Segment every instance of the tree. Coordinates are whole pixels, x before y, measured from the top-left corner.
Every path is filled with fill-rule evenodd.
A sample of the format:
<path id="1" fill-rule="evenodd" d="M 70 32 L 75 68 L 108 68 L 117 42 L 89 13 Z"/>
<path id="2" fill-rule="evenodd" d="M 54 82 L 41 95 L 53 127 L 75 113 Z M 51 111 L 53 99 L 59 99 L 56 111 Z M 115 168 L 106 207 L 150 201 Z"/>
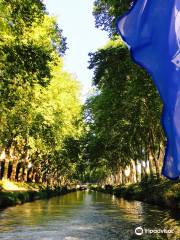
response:
<path id="1" fill-rule="evenodd" d="M 127 48 L 119 39 L 114 38 L 102 49 L 94 53 L 90 53 L 90 68 L 94 70 L 94 75 L 93 82 L 96 88 L 96 94 L 88 100 L 86 106 L 86 113 L 88 114 L 90 133 L 92 136 L 88 146 L 92 146 L 94 141 L 96 146 L 102 146 L 100 151 L 95 150 L 96 155 L 95 159 L 105 159 L 104 164 L 112 173 L 116 173 L 120 167 L 125 169 L 127 165 L 131 165 L 132 159 L 136 162 L 139 160 L 146 161 L 150 150 L 154 157 L 154 168 L 156 168 L 160 145 L 164 145 L 164 138 L 159 119 L 160 117 L 162 105 L 158 94 L 154 87 L 150 78 L 145 72 L 132 62 Z M 89 155 L 92 162 L 94 163 L 93 157 Z M 156 169 L 156 173 L 159 174 L 159 169 Z M 98 152 L 100 156 L 96 156 Z"/>
<path id="2" fill-rule="evenodd" d="M 80 124 L 81 106 L 79 98 L 79 82 L 68 73 L 63 70 L 63 58 L 66 48 L 66 43 L 61 30 L 58 26 L 54 17 L 50 17 L 46 12 L 45 7 L 42 1 L 34 0 L 14 0 L 12 1 L 1 1 L 0 8 L 1 15 L 0 24 L 2 31 L 0 42 L 0 50 L 1 54 L 0 63 L 0 90 L 1 94 L 0 107 L 1 111 L 0 122 L 0 133 L 1 165 L 1 177 L 10 178 L 13 180 L 43 182 L 49 185 L 54 185 L 65 184 L 72 180 L 78 159 L 74 160 L 67 144 L 69 138 L 72 142 L 76 142 L 81 135 Z"/>
<path id="3" fill-rule="evenodd" d="M 132 2 L 132 0 L 95 0 L 94 5 L 93 14 L 95 18 L 95 23 L 96 27 L 106 31 L 109 32 L 110 36 L 111 36 L 117 33 L 116 24 L 117 18 L 127 11 L 130 6 Z"/>

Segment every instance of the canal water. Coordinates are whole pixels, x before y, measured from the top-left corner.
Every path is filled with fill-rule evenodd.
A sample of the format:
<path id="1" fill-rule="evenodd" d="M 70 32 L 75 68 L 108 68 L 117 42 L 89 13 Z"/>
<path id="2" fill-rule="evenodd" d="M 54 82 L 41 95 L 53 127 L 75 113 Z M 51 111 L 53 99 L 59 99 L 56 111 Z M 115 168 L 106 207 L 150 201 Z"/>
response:
<path id="1" fill-rule="evenodd" d="M 0 239 L 27 240 L 113 240 L 158 239 L 165 239 L 176 240 L 180 239 L 180 218 L 177 213 L 166 210 L 147 204 L 137 201 L 129 201 L 122 199 L 118 199 L 110 195 L 97 192 L 79 191 L 62 196 L 44 200 L 39 200 L 29 203 L 8 208 L 0 212 Z M 157 233 L 161 231 L 162 233 Z"/>

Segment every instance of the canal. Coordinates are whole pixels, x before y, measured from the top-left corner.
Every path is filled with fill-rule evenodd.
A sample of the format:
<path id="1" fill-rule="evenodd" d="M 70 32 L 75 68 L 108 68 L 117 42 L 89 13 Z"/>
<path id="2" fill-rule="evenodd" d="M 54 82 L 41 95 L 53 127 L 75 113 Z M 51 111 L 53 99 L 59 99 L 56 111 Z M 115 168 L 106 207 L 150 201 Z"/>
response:
<path id="1" fill-rule="evenodd" d="M 118 199 L 110 195 L 97 192 L 79 191 L 62 196 L 44 200 L 39 200 L 29 203 L 8 208 L 0 212 L 0 239 L 27 240 L 84 240 L 119 240 L 150 239 L 167 239 L 176 240 L 180 239 L 180 218 L 178 214 L 164 209 L 137 201 L 129 201 L 122 199 Z M 157 233 L 161 231 L 162 233 Z"/>

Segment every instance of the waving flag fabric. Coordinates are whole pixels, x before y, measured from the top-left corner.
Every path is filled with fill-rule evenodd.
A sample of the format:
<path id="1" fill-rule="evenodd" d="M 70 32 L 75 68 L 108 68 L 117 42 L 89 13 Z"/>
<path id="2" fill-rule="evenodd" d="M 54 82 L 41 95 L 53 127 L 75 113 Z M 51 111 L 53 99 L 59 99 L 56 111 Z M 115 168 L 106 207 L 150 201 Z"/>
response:
<path id="1" fill-rule="evenodd" d="M 122 38 L 130 48 L 132 56 L 135 62 L 147 70 L 151 75 L 163 102 L 162 124 L 167 138 L 167 143 L 162 174 L 170 179 L 178 179 L 180 176 L 180 0 L 136 0 L 128 13 L 118 19 L 117 23 L 117 27 Z"/>

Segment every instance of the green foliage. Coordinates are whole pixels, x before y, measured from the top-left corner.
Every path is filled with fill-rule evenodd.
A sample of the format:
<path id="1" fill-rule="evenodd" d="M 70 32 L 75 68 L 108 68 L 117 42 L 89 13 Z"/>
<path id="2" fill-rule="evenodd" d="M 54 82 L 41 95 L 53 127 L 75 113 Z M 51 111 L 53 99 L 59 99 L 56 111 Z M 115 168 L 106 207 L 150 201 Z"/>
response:
<path id="1" fill-rule="evenodd" d="M 109 32 L 110 35 L 117 33 L 116 24 L 117 18 L 127 11 L 130 6 L 130 5 L 132 2 L 132 0 L 95 0 L 93 14 L 95 18 L 96 27 L 97 27 Z"/>
<path id="2" fill-rule="evenodd" d="M 0 92 L 1 96 L 0 105 L 0 150 L 5 150 L 7 158 L 18 159 L 19 162 L 31 162 L 32 166 L 32 171 L 37 173 L 39 179 L 50 184 L 58 184 L 72 178 L 75 171 L 78 160 L 78 156 L 71 156 L 76 153 L 75 147 L 70 152 L 68 139 L 71 139 L 72 144 L 80 139 L 81 131 L 81 106 L 79 98 L 80 87 L 78 81 L 74 79 L 71 75 L 63 70 L 63 61 L 62 57 L 66 49 L 66 39 L 62 36 L 62 31 L 58 26 L 55 18 L 49 16 L 46 12 L 43 2 L 39 0 L 15 0 L 11 1 L 0 1 L 0 8 L 0 25 L 1 32 L 0 41 Z"/>
<path id="3" fill-rule="evenodd" d="M 160 142 L 164 142 L 163 134 L 160 123 L 160 118 L 162 105 L 158 94 L 148 74 L 132 62 L 129 52 L 125 45 L 118 39 L 114 38 L 102 49 L 90 54 L 90 64 L 89 68 L 94 70 L 94 76 L 93 81 L 96 91 L 94 95 L 87 100 L 85 108 L 85 115 L 89 130 L 87 137 L 87 149 L 90 161 L 94 164 L 94 171 L 96 171 L 96 166 L 106 166 L 105 169 L 110 169 L 113 174 L 119 167 L 123 168 L 131 162 L 131 159 L 136 160 L 138 159 L 145 160 L 150 148 L 153 153 L 157 156 Z M 149 141 L 152 137 L 153 141 Z"/>
<path id="4" fill-rule="evenodd" d="M 139 200 L 143 200 L 147 202 L 156 204 L 162 206 L 166 206 L 173 209 L 179 209 L 179 206 L 180 207 L 178 203 L 180 198 L 180 185 L 179 181 L 175 182 L 174 182 L 167 180 L 159 181 L 158 183 L 153 180 L 151 181 L 146 182 L 146 184 L 131 184 L 127 186 L 117 186 L 114 190 L 113 192 L 116 196 Z M 148 191 L 148 196 L 147 194 Z"/>
<path id="5" fill-rule="evenodd" d="M 116 174 L 120 169 L 124 169 L 131 164 L 132 160 L 136 163 L 139 161 L 145 161 L 149 160 L 150 170 L 151 176 L 155 175 L 158 176 L 161 162 L 158 162 L 158 159 L 162 160 L 162 152 L 165 144 L 165 140 L 160 121 L 162 108 L 162 104 L 159 95 L 154 86 L 148 74 L 132 61 L 129 51 L 117 35 L 116 22 L 118 17 L 125 13 L 131 5 L 132 1 L 118 0 L 108 1 L 110 0 L 95 0 L 93 14 L 95 18 L 96 27 L 100 28 L 108 32 L 111 39 L 104 48 L 100 49 L 94 53 L 90 53 L 89 68 L 94 71 L 93 83 L 94 87 L 94 92 L 90 98 L 86 101 L 84 109 L 84 115 L 87 127 L 85 139 L 84 155 L 90 167 L 87 174 L 92 176 L 99 172 L 100 177 L 98 181 L 103 180 L 112 175 Z M 154 162 L 150 161 L 150 156 Z"/>

